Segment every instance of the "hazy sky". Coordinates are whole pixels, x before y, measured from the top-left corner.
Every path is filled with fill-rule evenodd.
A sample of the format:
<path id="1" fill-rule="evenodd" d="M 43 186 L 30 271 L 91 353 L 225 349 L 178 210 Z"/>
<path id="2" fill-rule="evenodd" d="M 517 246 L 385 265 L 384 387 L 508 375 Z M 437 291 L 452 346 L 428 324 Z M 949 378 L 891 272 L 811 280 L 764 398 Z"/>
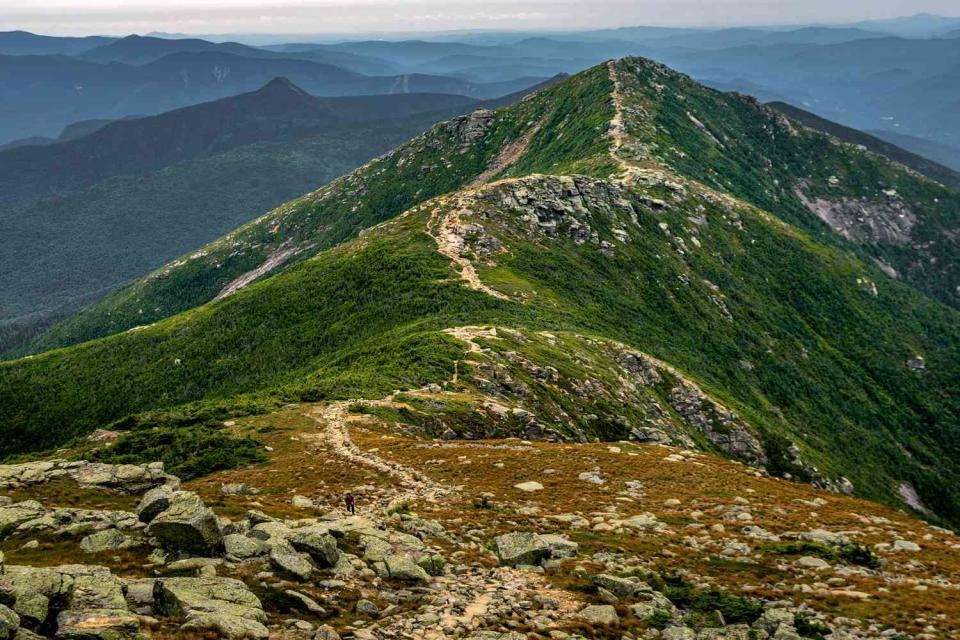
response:
<path id="1" fill-rule="evenodd" d="M 926 12 L 954 15 L 960 13 L 958 0 L 587 0 L 501 0 L 490 2 L 475 0 L 0 0 L 0 30 L 22 29 L 51 34 L 120 34 L 159 31 L 191 33 L 319 33 L 428 31 L 467 29 L 528 30 L 541 29 L 576 29 L 638 25 L 703 26 L 844 22 L 870 18 L 883 18 Z"/>

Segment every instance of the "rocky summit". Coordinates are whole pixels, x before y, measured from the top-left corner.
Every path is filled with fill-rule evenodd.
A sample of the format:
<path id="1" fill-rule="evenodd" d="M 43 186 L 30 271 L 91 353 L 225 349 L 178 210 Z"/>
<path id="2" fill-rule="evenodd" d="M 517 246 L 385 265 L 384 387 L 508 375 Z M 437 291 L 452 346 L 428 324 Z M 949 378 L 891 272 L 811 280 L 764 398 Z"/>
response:
<path id="1" fill-rule="evenodd" d="M 883 156 L 811 129 L 746 97 L 714 91 L 649 60 L 629 58 L 597 66 L 500 109 L 483 109 L 445 122 L 315 192 L 291 201 L 54 326 L 35 344 L 56 349 L 0 364 L 0 454 L 12 457 L 0 470 L 0 640 L 162 638 L 624 640 L 960 638 L 960 450 L 960 326 L 955 255 L 960 194 Z"/>

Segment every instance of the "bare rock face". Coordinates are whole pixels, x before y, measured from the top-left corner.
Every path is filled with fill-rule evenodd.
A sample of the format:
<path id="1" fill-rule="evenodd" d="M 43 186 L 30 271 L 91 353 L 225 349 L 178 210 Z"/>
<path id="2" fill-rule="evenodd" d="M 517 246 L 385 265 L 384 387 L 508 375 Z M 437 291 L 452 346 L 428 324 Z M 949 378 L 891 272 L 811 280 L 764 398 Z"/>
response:
<path id="1" fill-rule="evenodd" d="M 482 138 L 493 121 L 494 115 L 492 111 L 485 109 L 478 109 L 467 115 L 457 117 L 451 120 L 446 123 L 447 130 L 451 133 L 466 146 Z"/>
<path id="2" fill-rule="evenodd" d="M 828 199 L 824 198 L 809 199 L 799 190 L 798 195 L 810 211 L 847 239 L 862 244 L 905 245 L 911 243 L 911 232 L 917 221 L 916 215 L 904 201 L 892 195 L 882 200 L 867 201 L 851 198 Z"/>
<path id="3" fill-rule="evenodd" d="M 170 495 L 168 507 L 152 519 L 147 529 L 148 534 L 156 539 L 159 545 L 166 550 L 202 555 L 214 554 L 223 549 L 223 536 L 216 516 L 200 499 L 194 492 L 178 491 Z"/>
<path id="4" fill-rule="evenodd" d="M 730 455 L 760 467 L 766 463 L 766 456 L 762 444 L 750 427 L 733 412 L 721 406 L 713 401 L 694 385 L 686 381 L 682 381 L 670 391 L 671 406 L 681 415 L 685 422 L 694 426 L 718 447 Z"/>

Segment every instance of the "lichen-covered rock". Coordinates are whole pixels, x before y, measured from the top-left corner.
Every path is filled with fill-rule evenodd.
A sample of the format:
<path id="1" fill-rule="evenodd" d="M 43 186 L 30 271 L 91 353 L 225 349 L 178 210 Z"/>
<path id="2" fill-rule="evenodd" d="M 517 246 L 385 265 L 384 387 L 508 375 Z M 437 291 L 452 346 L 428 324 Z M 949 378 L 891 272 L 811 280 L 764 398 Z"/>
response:
<path id="1" fill-rule="evenodd" d="M 407 556 L 393 555 L 386 557 L 383 562 L 386 568 L 387 575 L 390 579 L 408 582 L 429 582 L 430 577 L 426 571 Z"/>
<path id="2" fill-rule="evenodd" d="M 308 554 L 297 552 L 293 547 L 286 543 L 274 544 L 270 549 L 269 555 L 271 564 L 278 572 L 287 577 L 302 581 L 308 580 L 313 573 L 314 567 Z"/>
<path id="3" fill-rule="evenodd" d="M 590 624 L 601 625 L 614 625 L 619 623 L 619 617 L 614 606 L 610 605 L 590 605 L 580 610 L 577 615 L 578 618 Z"/>
<path id="4" fill-rule="evenodd" d="M 50 613 L 50 600 L 61 600 L 69 595 L 72 584 L 72 578 L 52 568 L 39 568 L 14 565 L 7 565 L 3 579 L 10 584 L 15 600 L 11 608 L 20 616 L 22 625 L 35 628 L 45 621 Z"/>
<path id="5" fill-rule="evenodd" d="M 223 538 L 217 517 L 200 499 L 194 492 L 178 491 L 171 494 L 169 506 L 155 517 L 148 526 L 148 534 L 157 539 L 158 544 L 164 549 L 201 555 L 213 554 L 222 550 Z"/>
<path id="6" fill-rule="evenodd" d="M 579 550 L 579 544 L 570 540 L 564 536 L 556 534 L 540 534 L 541 540 L 547 544 L 550 550 L 550 557 L 555 559 L 570 558 L 576 557 Z"/>
<path id="7" fill-rule="evenodd" d="M 30 500 L 4 506 L 0 506 L 0 539 L 7 537 L 23 523 L 39 517 L 43 515 L 45 511 L 42 505 L 38 502 Z"/>
<path id="8" fill-rule="evenodd" d="M 322 567 L 331 567 L 336 565 L 340 555 L 335 538 L 328 533 L 313 529 L 295 532 L 288 540 L 294 549 L 308 554 Z"/>
<path id="9" fill-rule="evenodd" d="M 57 628 L 56 639 L 61 640 L 131 640 L 141 638 L 139 618 L 135 614 L 123 609 L 91 609 L 87 610 L 67 610 L 60 613 L 57 617 Z"/>
<path id="10" fill-rule="evenodd" d="M 139 465 L 124 464 L 118 465 L 80 461 L 53 460 L 10 465 L 0 465 L 0 489 L 19 488 L 43 483 L 62 478 L 69 478 L 82 487 L 105 489 L 125 494 L 138 494 L 156 486 L 167 485 L 175 488 L 179 487 L 179 481 L 176 477 L 165 474 L 162 462 Z"/>
<path id="11" fill-rule="evenodd" d="M 423 569 L 431 576 L 439 576 L 443 574 L 446 564 L 446 560 L 442 555 L 430 553 L 431 554 L 424 554 L 416 560 L 416 564 Z"/>
<path id="12" fill-rule="evenodd" d="M 241 561 L 260 556 L 268 553 L 268 545 L 263 541 L 256 538 L 242 534 L 231 534 L 224 537 L 224 549 L 226 558 L 231 561 Z"/>
<path id="13" fill-rule="evenodd" d="M 17 630 L 20 624 L 20 618 L 17 613 L 4 605 L 0 604 L 0 640 L 12 640 L 15 636 Z"/>
<path id="14" fill-rule="evenodd" d="M 125 597 L 129 608 L 139 613 L 148 611 L 151 611 L 154 604 L 154 592 L 157 580 L 154 578 L 131 579 L 126 582 Z"/>
<path id="15" fill-rule="evenodd" d="M 496 551 L 501 563 L 508 566 L 529 565 L 536 565 L 550 556 L 551 546 L 537 534 L 528 532 L 515 532 L 502 535 L 495 538 Z"/>
<path id="16" fill-rule="evenodd" d="M 669 627 L 661 632 L 661 638 L 664 640 L 696 640 L 697 634 L 693 629 L 683 626 L 678 627 Z"/>
<path id="17" fill-rule="evenodd" d="M 125 535 L 116 529 L 107 529 L 89 535 L 83 538 L 80 543 L 81 550 L 85 553 L 92 554 L 110 550 L 124 549 L 136 545 L 137 541 Z"/>
<path id="18" fill-rule="evenodd" d="M 636 579 L 624 578 L 605 574 L 601 574 L 593 577 L 593 583 L 597 586 L 605 589 L 611 593 L 619 597 L 629 597 L 641 589 L 641 586 L 647 586 Z"/>
<path id="19" fill-rule="evenodd" d="M 184 620 L 183 629 L 214 630 L 226 638 L 242 638 L 265 639 L 269 634 L 265 626 L 266 615 L 258 598 L 239 580 L 218 577 L 214 578 L 200 577 L 196 578 L 165 578 L 157 580 L 154 593 L 156 610 L 159 614 Z"/>

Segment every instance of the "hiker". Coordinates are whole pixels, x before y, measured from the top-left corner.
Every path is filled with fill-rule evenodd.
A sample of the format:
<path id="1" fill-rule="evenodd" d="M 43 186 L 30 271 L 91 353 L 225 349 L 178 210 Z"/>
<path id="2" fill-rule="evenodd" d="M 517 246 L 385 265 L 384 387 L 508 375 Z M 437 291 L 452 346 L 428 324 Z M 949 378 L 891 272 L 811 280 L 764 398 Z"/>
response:
<path id="1" fill-rule="evenodd" d="M 355 515 L 355 496 L 351 493 L 347 493 L 345 497 L 345 501 L 346 509 L 351 515 Z"/>

